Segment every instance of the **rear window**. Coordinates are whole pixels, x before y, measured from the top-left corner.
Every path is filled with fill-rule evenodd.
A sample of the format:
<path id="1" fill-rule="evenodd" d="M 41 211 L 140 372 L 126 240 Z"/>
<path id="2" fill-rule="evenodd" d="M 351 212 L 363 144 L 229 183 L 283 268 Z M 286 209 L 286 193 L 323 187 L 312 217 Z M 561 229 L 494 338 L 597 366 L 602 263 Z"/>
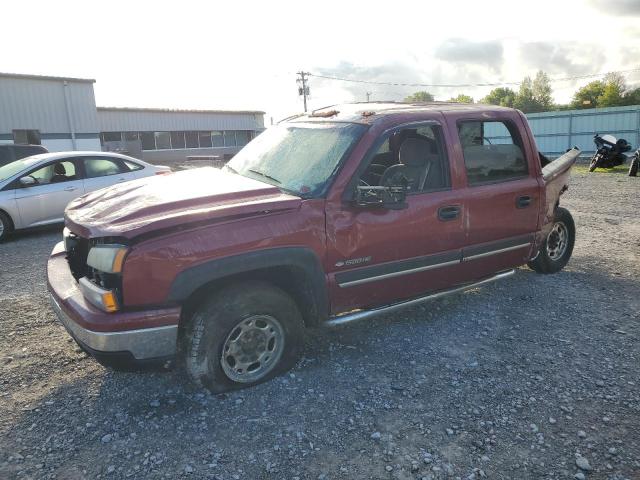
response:
<path id="1" fill-rule="evenodd" d="M 458 124 L 458 132 L 463 151 L 468 183 L 470 185 L 507 181 L 524 177 L 528 175 L 528 169 L 521 140 L 514 127 L 507 123 L 499 121 L 463 121 Z"/>

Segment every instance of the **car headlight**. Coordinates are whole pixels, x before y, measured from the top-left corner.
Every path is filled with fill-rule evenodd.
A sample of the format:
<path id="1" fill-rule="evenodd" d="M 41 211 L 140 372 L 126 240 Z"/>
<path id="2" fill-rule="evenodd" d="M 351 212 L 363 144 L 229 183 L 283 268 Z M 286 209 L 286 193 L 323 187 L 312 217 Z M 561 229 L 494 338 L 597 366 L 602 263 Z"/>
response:
<path id="1" fill-rule="evenodd" d="M 98 245 L 91 248 L 88 254 L 87 261 L 87 265 L 101 272 L 108 273 L 121 273 L 124 262 L 124 259 L 128 250 L 126 246 L 117 244 L 110 245 Z"/>

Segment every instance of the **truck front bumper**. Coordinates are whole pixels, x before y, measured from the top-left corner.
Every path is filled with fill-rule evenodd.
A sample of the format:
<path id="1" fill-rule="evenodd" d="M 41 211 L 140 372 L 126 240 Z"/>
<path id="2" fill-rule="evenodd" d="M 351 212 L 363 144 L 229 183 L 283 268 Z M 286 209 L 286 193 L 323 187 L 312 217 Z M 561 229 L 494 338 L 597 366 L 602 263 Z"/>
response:
<path id="1" fill-rule="evenodd" d="M 173 357 L 176 353 L 178 326 L 180 315 L 180 307 L 175 306 L 145 310 L 125 311 L 113 313 L 102 312 L 88 302 L 82 294 L 75 279 L 72 275 L 65 257 L 64 247 L 61 241 L 54 248 L 48 261 L 47 268 L 48 285 L 52 307 L 63 326 L 81 347 L 103 364 L 118 367 L 132 367 L 163 362 Z"/>

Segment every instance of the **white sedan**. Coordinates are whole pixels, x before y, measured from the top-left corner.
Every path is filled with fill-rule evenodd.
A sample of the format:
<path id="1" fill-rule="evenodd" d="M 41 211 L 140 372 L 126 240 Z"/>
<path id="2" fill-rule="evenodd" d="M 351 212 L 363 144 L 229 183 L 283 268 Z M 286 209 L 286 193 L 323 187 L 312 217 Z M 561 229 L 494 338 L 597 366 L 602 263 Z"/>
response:
<path id="1" fill-rule="evenodd" d="M 63 222 L 66 205 L 75 198 L 92 191 L 126 181 L 160 174 L 171 173 L 169 167 L 152 165 L 135 158 L 110 152 L 78 152 L 74 151 L 42 154 L 27 157 L 0 167 L 0 242 L 13 230 Z"/>

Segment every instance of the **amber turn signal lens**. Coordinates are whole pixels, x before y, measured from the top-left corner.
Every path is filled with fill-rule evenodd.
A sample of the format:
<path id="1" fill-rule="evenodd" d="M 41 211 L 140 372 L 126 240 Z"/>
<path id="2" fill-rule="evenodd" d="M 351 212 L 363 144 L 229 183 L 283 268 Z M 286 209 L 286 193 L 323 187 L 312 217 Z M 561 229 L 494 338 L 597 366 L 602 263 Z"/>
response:
<path id="1" fill-rule="evenodd" d="M 110 312 L 114 312 L 118 310 L 118 305 L 117 300 L 113 291 L 109 291 L 102 294 L 102 303 L 105 311 Z"/>

